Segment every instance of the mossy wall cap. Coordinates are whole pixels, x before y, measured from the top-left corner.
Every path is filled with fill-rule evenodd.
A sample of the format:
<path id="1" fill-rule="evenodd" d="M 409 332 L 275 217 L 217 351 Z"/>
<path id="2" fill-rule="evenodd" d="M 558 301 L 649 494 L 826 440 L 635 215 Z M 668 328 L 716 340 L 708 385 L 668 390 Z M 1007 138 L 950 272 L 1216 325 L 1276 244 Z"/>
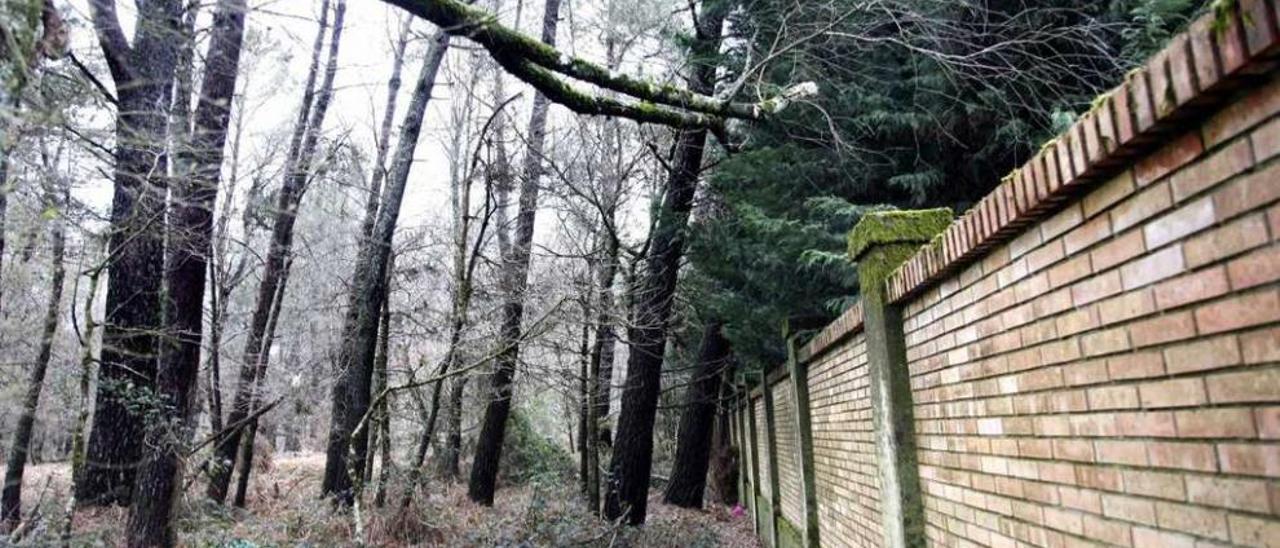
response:
<path id="1" fill-rule="evenodd" d="M 948 207 L 922 210 L 900 210 L 876 212 L 865 214 L 849 234 L 849 255 L 855 261 L 873 246 L 877 245 L 901 243 L 927 243 L 951 224 L 953 217 L 952 212 Z"/>

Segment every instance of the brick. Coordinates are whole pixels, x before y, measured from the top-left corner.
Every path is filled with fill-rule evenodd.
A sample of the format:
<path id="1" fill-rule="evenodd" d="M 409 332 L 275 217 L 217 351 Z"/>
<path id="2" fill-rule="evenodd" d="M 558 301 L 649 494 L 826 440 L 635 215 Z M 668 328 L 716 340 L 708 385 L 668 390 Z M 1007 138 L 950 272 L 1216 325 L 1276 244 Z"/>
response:
<path id="1" fill-rule="evenodd" d="M 1083 280 L 1073 285 L 1071 289 L 1073 304 L 1078 307 L 1119 293 L 1122 289 L 1121 278 L 1118 272 L 1112 271 L 1104 274 Z"/>
<path id="2" fill-rule="evenodd" d="M 1130 335 L 1131 341 L 1135 347 L 1141 347 L 1184 339 L 1195 335 L 1195 321 L 1191 313 L 1191 311 L 1170 313 L 1137 322 L 1130 325 Z"/>
<path id="3" fill-rule="evenodd" d="M 1080 346 L 1085 356 L 1090 357 L 1114 353 L 1129 349 L 1130 347 L 1127 328 L 1122 327 L 1089 333 L 1082 336 L 1080 342 Z"/>
<path id="4" fill-rule="evenodd" d="M 1267 210 L 1268 223 L 1273 241 L 1280 240 L 1280 203 L 1278 203 Z"/>
<path id="5" fill-rule="evenodd" d="M 1249 52 L 1254 55 L 1260 55 L 1275 48 L 1278 42 L 1277 31 L 1273 18 L 1267 6 L 1267 0 L 1236 0 L 1244 23 L 1246 43 Z"/>
<path id="6" fill-rule="evenodd" d="M 1153 502 L 1139 498 L 1119 495 L 1102 494 L 1103 516 L 1144 524 L 1155 524 L 1155 507 Z"/>
<path id="7" fill-rule="evenodd" d="M 1193 537 L 1183 534 L 1144 527 L 1134 527 L 1132 531 L 1134 546 L 1143 547 L 1182 548 L 1194 548 L 1198 545 Z M 1154 519 L 1143 523 L 1154 526 Z"/>
<path id="8" fill-rule="evenodd" d="M 1102 410 L 1125 409 L 1132 409 L 1138 406 L 1137 389 L 1132 385 L 1119 385 L 1117 386 L 1106 386 L 1089 389 L 1088 394 L 1089 409 L 1097 411 Z"/>
<path id="9" fill-rule="evenodd" d="M 1143 407 L 1150 408 L 1177 407 L 1201 405 L 1207 401 L 1203 380 L 1199 378 L 1184 378 L 1149 382 L 1139 386 L 1140 396 Z"/>
<path id="10" fill-rule="evenodd" d="M 1171 49 L 1167 46 L 1150 58 L 1146 66 L 1149 82 L 1149 87 L 1156 115 L 1156 122 L 1164 120 L 1171 114 L 1176 105 L 1175 95 L 1168 71 L 1168 60 Z"/>
<path id="11" fill-rule="evenodd" d="M 1063 236 L 1063 243 L 1067 255 L 1072 255 L 1111 236 L 1110 218 L 1104 215 L 1093 218 L 1088 222 Z"/>
<path id="12" fill-rule="evenodd" d="M 1184 245 L 1184 252 L 1189 268 L 1195 268 L 1228 257 L 1267 243 L 1267 224 L 1262 213 L 1240 218 L 1187 240 Z"/>
<path id="13" fill-rule="evenodd" d="M 1204 91 L 1209 90 L 1217 84 L 1222 76 L 1217 63 L 1217 56 L 1213 45 L 1214 21 L 1213 17 L 1199 17 L 1190 27 L 1188 33 L 1195 74 L 1199 90 Z"/>
<path id="14" fill-rule="evenodd" d="M 1243 334 L 1239 336 L 1244 362 L 1248 364 L 1258 364 L 1268 362 L 1280 362 L 1280 328 L 1273 327 Z"/>
<path id="15" fill-rule="evenodd" d="M 1185 165 L 1199 156 L 1204 149 L 1201 137 L 1198 132 L 1188 132 L 1167 144 L 1148 156 L 1139 161 L 1136 166 L 1134 179 L 1139 186 L 1146 186 Z"/>
<path id="16" fill-rule="evenodd" d="M 1114 118 L 1117 142 L 1117 146 L 1127 145 L 1134 140 L 1136 133 L 1132 108 L 1133 102 L 1130 93 L 1130 88 L 1127 81 L 1111 91 L 1110 95 Z"/>
<path id="17" fill-rule="evenodd" d="M 1233 102 L 1226 106 L 1207 121 L 1204 127 L 1204 138 L 1206 147 L 1215 147 L 1276 114 L 1280 109 L 1280 80 L 1273 79 L 1260 88 Z M 1230 32 L 1235 29 L 1223 29 L 1228 33 L 1221 36 L 1220 43 L 1231 40 Z M 1229 55 L 1223 58 L 1224 67 L 1230 66 Z"/>
<path id="18" fill-rule="evenodd" d="M 1113 230 L 1119 232 L 1129 227 L 1134 226 L 1156 216 L 1156 215 L 1172 206 L 1173 202 L 1168 183 L 1162 182 L 1128 198 L 1114 207 L 1110 212 Z"/>
<path id="19" fill-rule="evenodd" d="M 1146 466 L 1148 463 L 1146 451 L 1146 442 L 1142 441 L 1112 440 L 1099 440 L 1094 443 L 1098 462 L 1139 466 Z"/>
<path id="20" fill-rule="evenodd" d="M 1095 384 L 1108 381 L 1107 366 L 1105 360 L 1094 360 L 1092 361 L 1077 362 L 1064 366 L 1063 371 L 1064 383 L 1069 386 L 1077 386 Z"/>
<path id="21" fill-rule="evenodd" d="M 1144 470 L 1124 470 L 1123 477 L 1126 494 L 1137 495 L 1181 501 L 1185 499 L 1185 491 L 1182 473 L 1172 473 Z"/>
<path id="22" fill-rule="evenodd" d="M 1164 502 L 1156 503 L 1157 523 L 1160 527 L 1170 529 L 1187 532 L 1202 536 L 1223 540 L 1229 540 L 1230 536 L 1228 532 L 1225 512 L 1216 510 L 1210 510 L 1187 505 Z"/>
<path id="23" fill-rule="evenodd" d="M 1217 446 L 1218 457 L 1221 464 L 1222 472 L 1232 474 L 1273 477 L 1280 477 L 1280 446 L 1273 444 L 1222 443 Z"/>
<path id="24" fill-rule="evenodd" d="M 1120 269 L 1124 290 L 1130 290 L 1169 278 L 1183 272 L 1185 265 L 1181 246 L 1171 246 L 1126 264 Z"/>
<path id="25" fill-rule="evenodd" d="M 1056 237 L 1081 224 L 1083 220 L 1080 205 L 1073 203 L 1058 213 L 1047 219 L 1041 223 L 1041 230 L 1044 241 L 1049 241 Z"/>
<path id="26" fill-rule="evenodd" d="M 1131 526 L 1124 523 L 1106 520 L 1086 513 L 1083 518 L 1084 536 L 1101 541 L 1110 545 L 1131 546 Z"/>
<path id="27" fill-rule="evenodd" d="M 1236 372 L 1218 374 L 1206 378 L 1205 382 L 1208 388 L 1209 400 L 1215 403 L 1260 402 L 1272 402 L 1280 400 L 1280 369 L 1273 368 L 1262 369 L 1257 368 Z"/>
<path id="28" fill-rule="evenodd" d="M 1026 267 L 1028 272 L 1037 272 L 1046 267 L 1060 260 L 1064 257 L 1063 245 L 1061 240 L 1055 240 L 1027 254 L 1026 259 Z"/>
<path id="29" fill-rule="evenodd" d="M 1163 411 L 1154 411 L 1150 412 L 1121 412 L 1114 415 L 1115 430 L 1119 435 L 1135 437 L 1176 437 L 1177 432 L 1172 413 Z"/>
<path id="30" fill-rule="evenodd" d="M 1128 320 L 1152 313 L 1155 309 L 1152 291 L 1145 290 L 1133 291 L 1098 302 L 1098 313 L 1101 323 L 1105 325 Z"/>
<path id="31" fill-rule="evenodd" d="M 1238 291 L 1278 280 L 1280 280 L 1280 245 L 1274 245 L 1267 248 L 1257 250 L 1249 254 L 1231 261 L 1226 267 L 1233 290 Z"/>
<path id="32" fill-rule="evenodd" d="M 1266 204 L 1280 197 L 1280 186 L 1274 183 L 1280 179 L 1280 162 L 1274 162 L 1260 171 L 1255 171 L 1244 177 L 1238 178 L 1225 185 L 1213 194 L 1215 209 L 1219 219 L 1224 220 Z"/>
<path id="33" fill-rule="evenodd" d="M 1183 206 L 1147 224 L 1143 229 L 1145 235 L 1147 248 L 1153 249 L 1201 230 L 1213 224 L 1216 219 L 1213 201 L 1209 198 L 1204 198 Z"/>
<path id="34" fill-rule="evenodd" d="M 1113 356 L 1107 359 L 1108 374 L 1111 379 L 1118 380 L 1141 378 L 1147 378 L 1164 374 L 1163 355 L 1158 351 L 1150 351 Z"/>
<path id="35" fill-rule="evenodd" d="M 1175 412 L 1174 417 L 1179 437 L 1186 438 L 1248 438 L 1256 436 L 1253 419 L 1249 409 L 1242 408 L 1216 408 L 1181 411 Z"/>
<path id="36" fill-rule="evenodd" d="M 1269 513 L 1269 500 L 1266 481 L 1243 479 L 1235 479 L 1216 476 L 1206 476 L 1190 475 L 1185 478 L 1188 502 L 1204 505 L 1263 513 Z"/>
<path id="37" fill-rule="evenodd" d="M 1280 407 L 1263 407 L 1254 410 L 1256 424 L 1260 438 L 1273 440 L 1280 439 Z"/>
<path id="38" fill-rule="evenodd" d="M 1238 15 L 1231 13 L 1223 17 L 1213 16 L 1214 40 L 1224 77 L 1233 75 L 1244 67 L 1249 58 L 1245 45 L 1243 32 Z"/>
<path id="39" fill-rule="evenodd" d="M 1099 321 L 1096 307 L 1086 307 L 1084 308 L 1078 308 L 1055 319 L 1056 332 L 1058 336 L 1067 336 L 1090 330 L 1095 328 L 1099 325 Z"/>
<path id="40" fill-rule="evenodd" d="M 1156 123 L 1156 112 L 1153 106 L 1152 95 L 1149 87 L 1147 70 L 1139 69 L 1130 74 L 1126 82 L 1130 92 L 1130 107 L 1134 117 L 1136 134 L 1145 134 Z"/>
<path id="41" fill-rule="evenodd" d="M 1202 335 L 1237 329 L 1272 322 L 1280 321 L 1280 296 L 1274 291 L 1268 290 L 1240 295 L 1203 306 L 1195 311 L 1196 323 Z"/>
<path id="42" fill-rule="evenodd" d="M 1094 272 L 1100 272 L 1140 255 L 1146 251 L 1145 239 L 1141 231 L 1134 230 L 1113 239 L 1099 246 L 1089 254 Z"/>
<path id="43" fill-rule="evenodd" d="M 1179 171 L 1169 179 L 1175 202 L 1181 202 L 1247 169 L 1254 164 L 1253 156 L 1248 139 L 1239 139 L 1222 149 L 1217 151 L 1186 169 Z"/>
<path id="44" fill-rule="evenodd" d="M 1252 132 L 1250 138 L 1253 143 L 1254 152 L 1257 162 L 1261 163 L 1280 153 L 1280 118 L 1276 118 L 1261 126 Z"/>
<path id="45" fill-rule="evenodd" d="M 1092 273 L 1091 259 L 1089 255 L 1084 254 L 1060 263 L 1051 268 L 1048 272 L 1050 286 L 1055 288 L 1064 286 L 1087 276 Z M 1142 246 L 1140 235 L 1137 242 Z"/>
<path id="46" fill-rule="evenodd" d="M 1066 362 L 1080 358 L 1080 352 L 1079 347 L 1075 339 L 1067 339 L 1062 341 L 1045 344 L 1040 346 L 1041 359 L 1044 364 L 1054 364 Z"/>
<path id="47" fill-rule="evenodd" d="M 1263 546 L 1272 547 L 1277 545 L 1277 539 L 1280 539 L 1280 522 L 1273 518 L 1267 519 L 1235 514 L 1228 514 L 1231 541 L 1236 544 L 1248 546 Z"/>
<path id="48" fill-rule="evenodd" d="M 1221 266 L 1202 270 L 1160 283 L 1154 289 L 1155 306 L 1161 311 L 1223 295 L 1230 290 L 1225 269 Z"/>
<path id="49" fill-rule="evenodd" d="M 1052 528 L 1074 534 L 1078 535 L 1083 533 L 1083 526 L 1080 513 L 1062 510 L 1054 507 L 1045 507 L 1043 511 L 1045 525 Z"/>
<path id="50" fill-rule="evenodd" d="M 1085 440 L 1060 438 L 1053 441 L 1053 451 L 1055 459 L 1073 461 L 1093 462 L 1094 458 L 1093 451 L 1093 446 L 1091 442 Z"/>
<path id="51" fill-rule="evenodd" d="M 1086 489 L 1081 489 L 1065 486 L 1058 486 L 1059 500 L 1061 505 L 1067 508 L 1089 512 L 1097 514 L 1101 514 L 1102 510 L 1101 498 L 1100 493 Z"/>
<path id="52" fill-rule="evenodd" d="M 1087 465 L 1079 465 L 1076 470 L 1079 486 L 1102 490 L 1113 491 L 1119 491 L 1122 486 L 1122 480 L 1118 471 L 1112 468 Z"/>
<path id="53" fill-rule="evenodd" d="M 1165 362 L 1168 373 L 1173 374 L 1207 370 L 1231 366 L 1241 363 L 1241 355 L 1239 349 L 1239 345 L 1235 336 L 1228 335 L 1212 338 L 1207 338 L 1171 347 L 1165 350 Z"/>
<path id="54" fill-rule="evenodd" d="M 1133 171 L 1125 171 L 1111 179 L 1086 195 L 1080 201 L 1084 217 L 1091 219 L 1128 196 L 1132 195 L 1136 188 Z"/>

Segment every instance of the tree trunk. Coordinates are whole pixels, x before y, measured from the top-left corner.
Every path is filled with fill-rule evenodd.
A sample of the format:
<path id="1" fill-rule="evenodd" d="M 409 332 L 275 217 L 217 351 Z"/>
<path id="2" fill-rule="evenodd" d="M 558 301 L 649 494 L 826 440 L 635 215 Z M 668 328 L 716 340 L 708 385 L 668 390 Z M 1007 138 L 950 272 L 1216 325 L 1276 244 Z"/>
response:
<path id="1" fill-rule="evenodd" d="M 709 477 L 711 494 L 721 505 L 732 506 L 738 503 L 738 453 L 731 440 L 731 416 L 727 406 L 717 404 L 714 430 L 712 435 Z M 732 387 L 731 383 L 733 366 L 729 365 L 723 368 L 719 385 L 719 402 L 727 401 L 732 395 Z"/>
<path id="2" fill-rule="evenodd" d="M 625 516 L 627 522 L 636 526 L 645 522 L 652 462 L 653 431 L 660 385 L 668 322 L 684 247 L 683 233 L 691 209 L 707 134 L 706 130 L 685 130 L 678 133 L 674 160 L 668 177 L 658 220 L 651 240 L 644 277 L 634 289 L 641 293 L 637 296 L 634 324 L 629 328 L 630 351 L 616 441 L 610 465 L 605 506 L 606 519 L 616 520 Z M 715 67 L 713 59 L 718 51 L 727 4 L 708 0 L 703 3 L 690 56 L 694 72 L 690 87 L 700 93 L 710 93 L 714 87 Z"/>
<path id="3" fill-rule="evenodd" d="M 540 92 L 534 99 L 528 133 L 528 147 L 524 161 L 519 206 L 510 256 L 504 257 L 503 281 L 505 300 L 502 310 L 498 353 L 491 382 L 490 395 L 479 436 L 468 489 L 469 499 L 484 505 L 492 505 L 507 420 L 510 414 L 512 383 L 518 359 L 528 273 L 543 156 L 547 114 L 551 102 Z M 541 39 L 547 45 L 554 46 L 558 24 L 560 0 L 546 0 Z"/>
<path id="4" fill-rule="evenodd" d="M 65 273 L 64 259 L 65 243 L 65 223 L 62 217 L 65 213 L 67 185 L 63 182 L 54 183 L 50 181 L 46 190 L 46 206 L 59 212 L 52 227 L 51 238 L 52 245 L 50 290 L 38 352 L 32 367 L 23 404 L 6 460 L 6 468 L 0 496 L 0 533 L 14 529 L 21 519 L 21 492 L 24 472 L 32 442 L 32 433 L 59 320 L 59 313 Z M 50 170 L 47 176 L 55 181 L 59 177 Z"/>
<path id="5" fill-rule="evenodd" d="M 686 391 L 677 440 L 677 449 L 670 479 L 664 494 L 664 502 L 684 508 L 702 508 L 712 442 L 712 432 L 717 414 L 719 391 L 723 371 L 730 358 L 729 342 L 722 335 L 722 324 L 714 319 L 705 326 L 698 363 Z"/>
<path id="6" fill-rule="evenodd" d="M 391 431 L 391 401 L 389 395 L 382 400 L 378 414 L 378 438 L 380 442 L 381 462 L 375 493 L 375 506 L 381 508 L 385 505 L 386 487 L 393 464 L 392 460 Z M 375 358 L 375 373 L 378 383 L 377 390 L 373 393 L 378 393 L 388 388 L 388 367 L 390 328 L 390 303 L 388 298 L 384 302 L 380 323 L 380 339 L 378 343 L 379 348 Z M 372 464 L 373 458 L 367 459 Z"/>
<path id="7" fill-rule="evenodd" d="M 191 168 L 189 177 L 180 179 L 174 191 L 169 242 L 171 247 L 166 276 L 166 295 L 170 302 L 166 316 L 170 332 L 163 347 L 156 383 L 160 403 L 157 416 L 147 428 L 146 441 L 147 452 L 134 493 L 126 544 L 137 547 L 170 546 L 176 542 L 171 520 L 175 495 L 181 483 L 185 450 L 183 430 L 189 426 L 189 413 L 198 385 L 203 323 L 203 309 L 208 261 L 212 251 L 213 219 L 232 101 L 236 90 L 246 7 L 244 0 L 221 0 L 213 20 L 213 34 L 195 116 L 195 128 L 190 147 L 181 160 Z"/>
<path id="8" fill-rule="evenodd" d="M 332 93 L 332 80 L 335 73 L 346 2 L 339 0 L 335 15 L 326 72 L 318 93 L 315 84 L 323 51 L 323 41 L 328 29 L 329 0 L 322 0 L 320 26 L 314 44 L 302 101 L 291 137 L 285 163 L 285 180 L 278 194 L 270 246 L 251 319 L 236 390 L 227 424 L 239 424 L 250 415 L 258 386 L 257 372 L 269 355 L 269 348 L 263 345 L 269 337 L 268 328 L 276 298 L 283 296 L 285 270 L 291 254 L 293 231 L 298 206 L 304 192 L 312 160 Z M 221 504 L 226 498 L 243 428 L 228 431 L 216 441 L 207 495 Z"/>
<path id="9" fill-rule="evenodd" d="M 426 110 L 440 65 L 449 46 L 447 33 L 437 32 L 436 38 L 423 63 L 403 124 L 383 194 L 383 202 L 369 239 L 362 244 L 358 255 L 337 364 L 337 378 L 333 388 L 331 418 L 322 495 L 334 497 L 339 506 L 350 506 L 354 500 L 352 471 L 360 472 L 367 453 L 368 432 L 366 415 L 370 402 L 370 387 L 379 316 L 386 293 L 386 274 L 395 227 Z"/>
<path id="10" fill-rule="evenodd" d="M 111 258 L 107 288 L 106 311 L 98 389 L 82 482 L 77 482 L 78 500 L 87 504 L 128 503 L 143 449 L 144 417 L 137 412 L 136 399 L 150 394 L 156 369 L 156 340 L 161 318 L 161 295 L 164 259 L 164 218 L 167 165 L 167 109 L 171 101 L 177 52 L 171 41 L 180 31 L 181 0 L 153 0 L 140 5 L 134 44 L 127 43 L 116 16 L 114 0 L 95 0 L 90 3 L 99 41 L 116 84 L 118 104 L 113 198 L 108 254 Z"/>
<path id="11" fill-rule="evenodd" d="M 73 517 L 77 502 L 78 485 L 83 475 L 84 463 L 86 456 L 86 436 L 90 415 L 90 400 L 92 389 L 93 365 L 95 361 L 93 343 L 98 324 L 93 319 L 93 312 L 103 268 L 91 268 L 87 273 L 89 280 L 88 292 L 83 307 L 84 334 L 80 342 L 82 346 L 78 383 L 78 405 L 76 419 L 71 442 L 71 477 L 72 485 L 64 511 L 64 524 L 62 532 L 62 539 L 64 546 L 69 546 L 72 531 Z M 91 255 L 87 243 L 83 254 Z"/>

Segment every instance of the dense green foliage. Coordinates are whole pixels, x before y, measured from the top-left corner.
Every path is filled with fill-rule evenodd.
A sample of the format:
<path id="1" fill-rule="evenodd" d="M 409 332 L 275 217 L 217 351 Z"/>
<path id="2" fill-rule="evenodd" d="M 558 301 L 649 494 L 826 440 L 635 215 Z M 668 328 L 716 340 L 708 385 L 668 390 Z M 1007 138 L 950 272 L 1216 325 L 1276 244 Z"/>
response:
<path id="1" fill-rule="evenodd" d="M 1204 6 L 1201 0 L 1056 0 L 956 1 L 912 0 L 867 10 L 853 0 L 796 3 L 773 0 L 745 3 L 733 23 L 739 36 L 750 37 L 729 53 L 724 66 L 739 67 L 768 56 L 775 44 L 800 43 L 776 55 L 763 73 L 748 75 L 746 87 L 775 88 L 809 80 L 819 84 L 819 96 L 752 130 L 745 150 L 722 160 L 711 173 L 707 199 L 717 203 L 694 229 L 691 257 L 696 269 L 689 283 L 699 313 L 724 319 L 736 351 L 750 367 L 771 364 L 784 358 L 779 325 L 790 315 L 835 317 L 856 295 L 856 278 L 844 252 L 845 235 L 863 212 L 879 208 L 947 206 L 962 212 L 1084 110 L 1096 95 L 1115 84 L 1129 67 L 1148 56 Z"/>
<path id="2" fill-rule="evenodd" d="M 499 478 L 504 484 L 515 485 L 541 481 L 555 481 L 573 476 L 575 467 L 573 459 L 563 446 L 539 433 L 523 410 L 515 408 L 508 421 L 499 471 Z"/>

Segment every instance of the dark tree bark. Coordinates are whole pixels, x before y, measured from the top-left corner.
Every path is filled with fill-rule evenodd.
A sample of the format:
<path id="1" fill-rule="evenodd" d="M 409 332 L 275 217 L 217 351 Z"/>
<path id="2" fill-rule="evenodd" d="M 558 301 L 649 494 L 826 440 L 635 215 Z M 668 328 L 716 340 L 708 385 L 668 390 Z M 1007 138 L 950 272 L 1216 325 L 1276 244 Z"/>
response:
<path id="1" fill-rule="evenodd" d="M 213 19 L 213 31 L 189 146 L 182 155 L 182 163 L 190 167 L 189 177 L 178 179 L 173 194 L 169 235 L 170 250 L 166 276 L 166 294 L 170 301 L 166 313 L 169 332 L 164 341 L 156 383 L 159 406 L 151 423 L 147 425 L 145 457 L 134 493 L 127 534 L 129 547 L 172 546 L 176 541 L 171 522 L 174 499 L 182 478 L 185 434 L 198 385 L 203 323 L 203 309 L 208 261 L 212 251 L 213 217 L 232 103 L 236 90 L 246 7 L 244 0 L 220 0 Z"/>
<path id="2" fill-rule="evenodd" d="M 316 83 L 324 40 L 328 28 L 329 0 L 323 0 L 321 7 L 320 27 L 315 40 L 303 96 L 285 160 L 286 168 L 285 180 L 278 194 L 271 241 L 250 324 L 236 390 L 227 424 L 241 424 L 250 415 L 261 382 L 258 373 L 265 370 L 270 348 L 266 344 L 275 330 L 268 330 L 277 299 L 283 298 L 292 247 L 294 225 L 331 97 L 345 10 L 345 1 L 339 0 L 335 11 L 327 64 L 323 80 L 317 92 Z M 225 433 L 216 442 L 207 495 L 216 502 L 223 502 L 227 494 L 238 448 L 245 428 L 238 428 Z"/>
<path id="3" fill-rule="evenodd" d="M 357 259 L 337 364 L 337 378 L 333 387 L 331 419 L 322 492 L 324 496 L 333 497 L 340 506 L 351 506 L 357 494 L 353 488 L 353 481 L 359 479 L 367 453 L 368 431 L 366 415 L 370 404 L 370 388 L 380 312 L 386 295 L 386 279 L 393 235 L 426 110 L 441 62 L 449 46 L 449 34 L 438 32 L 421 68 L 402 126 L 399 140 L 386 181 L 381 208 L 370 236 L 361 246 Z"/>
<path id="4" fill-rule="evenodd" d="M 528 273 L 542 166 L 547 114 L 551 101 L 540 92 L 534 99 L 528 133 L 528 146 L 524 162 L 515 231 L 510 254 L 504 258 L 503 279 L 505 299 L 502 309 L 498 356 L 495 361 L 495 371 L 491 378 L 490 399 L 485 412 L 474 458 L 468 490 L 468 498 L 483 505 L 492 505 L 507 420 L 510 414 L 512 384 L 518 359 Z M 554 47 L 558 25 L 560 0 L 546 0 L 541 39 L 544 44 Z"/>
<path id="5" fill-rule="evenodd" d="M 381 402 L 378 410 L 377 435 L 380 444 L 381 462 L 375 493 L 375 506 L 380 508 L 385 505 L 387 483 L 394 464 L 392 460 L 390 398 L 389 393 Z M 388 388 L 388 366 L 390 335 L 390 298 L 384 300 L 380 321 L 378 348 L 375 357 L 375 395 Z M 366 475 L 369 476 L 372 472 L 370 466 Z M 367 462 L 372 463 L 374 459 L 369 458 Z"/>
<path id="6" fill-rule="evenodd" d="M 677 136 L 675 156 L 667 181 L 659 217 L 652 236 L 643 277 L 634 289 L 638 292 L 634 320 L 629 330 L 630 352 L 614 451 L 610 462 L 605 503 L 605 518 L 615 520 L 624 517 L 629 524 L 644 524 L 652 463 L 653 433 L 669 318 L 684 246 L 683 234 L 692 205 L 707 135 L 705 130 L 683 130 Z M 698 93 L 710 94 L 714 87 L 715 65 L 727 3 L 705 0 L 690 54 L 693 74 L 689 87 Z"/>
<path id="7" fill-rule="evenodd" d="M 173 43 L 180 34 L 182 0 L 155 0 L 140 4 L 133 44 L 127 42 L 118 20 L 114 0 L 91 0 L 93 24 L 117 89 L 118 113 L 116 122 L 115 181 L 108 248 L 110 261 L 98 389 L 84 470 L 76 486 L 78 499 L 85 504 L 128 503 L 143 448 L 144 420 L 131 403 L 152 390 L 156 368 L 156 336 L 160 326 L 163 271 L 164 217 L 167 164 L 167 109 L 171 102 L 177 53 Z"/>
<path id="8" fill-rule="evenodd" d="M 732 506 L 738 503 L 738 451 L 732 442 L 730 429 L 731 415 L 726 406 L 718 405 L 712 437 L 709 476 L 709 488 L 713 499 L 723 505 Z M 733 368 L 731 364 L 723 369 L 720 381 L 719 401 L 724 402 L 732 397 L 731 377 Z"/>
<path id="9" fill-rule="evenodd" d="M 702 508 L 711 451 L 713 427 L 717 414 L 719 391 L 724 369 L 729 363 L 731 350 L 728 342 L 722 334 L 722 323 L 712 320 L 705 327 L 698 362 L 686 391 L 677 440 L 677 449 L 670 479 L 664 494 L 664 502 L 684 508 Z"/>
<path id="10" fill-rule="evenodd" d="M 6 468 L 0 495 L 0 533 L 14 529 L 21 519 L 21 492 L 24 473 L 32 443 L 32 433 L 59 320 L 62 292 L 65 276 L 64 256 L 65 246 L 65 223 L 61 213 L 53 222 L 51 233 L 51 275 L 48 299 L 38 351 L 30 373 L 26 393 L 6 459 Z M 45 195 L 46 206 L 62 213 L 65 209 L 67 186 L 50 169 Z M 59 180 L 56 184 L 51 180 Z"/>

